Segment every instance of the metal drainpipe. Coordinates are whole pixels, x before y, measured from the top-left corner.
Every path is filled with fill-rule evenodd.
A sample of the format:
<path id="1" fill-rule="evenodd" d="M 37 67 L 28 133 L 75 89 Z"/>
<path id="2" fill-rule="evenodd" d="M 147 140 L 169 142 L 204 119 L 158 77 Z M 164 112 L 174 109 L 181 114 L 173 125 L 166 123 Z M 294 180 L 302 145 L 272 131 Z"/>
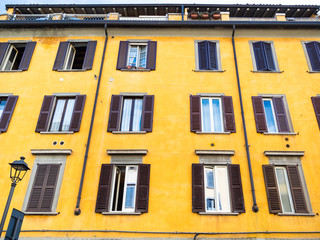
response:
<path id="1" fill-rule="evenodd" d="M 76 206 L 74 213 L 76 215 L 80 215 L 81 212 L 80 205 L 81 196 L 83 184 L 85 172 L 88 156 L 88 154 L 91 138 L 95 113 L 99 91 L 100 84 L 103 67 L 105 57 L 105 53 L 107 44 L 108 37 L 107 28 L 107 24 L 105 24 L 104 27 L 106 36 L 105 37 L 104 47 L 103 52 L 100 69 L 98 81 L 96 91 L 94 104 L 92 114 L 89 132 L 86 146 L 86 150 L 84 158 L 82 173 L 80 183 L 79 189 Z"/>
<path id="2" fill-rule="evenodd" d="M 250 176 L 251 188 L 253 200 L 253 204 L 252 211 L 256 213 L 257 211 L 258 213 L 259 209 L 256 202 L 255 190 L 254 185 L 252 170 L 250 156 L 248 140 L 244 113 L 243 106 L 241 89 L 239 75 L 237 61 L 235 45 L 234 38 L 235 29 L 235 25 L 233 25 L 232 39 L 234 58 L 236 71 L 238 90 L 239 96 L 241 109 L 241 113 L 244 131 L 245 144 L 247 156 L 249 171 Z"/>

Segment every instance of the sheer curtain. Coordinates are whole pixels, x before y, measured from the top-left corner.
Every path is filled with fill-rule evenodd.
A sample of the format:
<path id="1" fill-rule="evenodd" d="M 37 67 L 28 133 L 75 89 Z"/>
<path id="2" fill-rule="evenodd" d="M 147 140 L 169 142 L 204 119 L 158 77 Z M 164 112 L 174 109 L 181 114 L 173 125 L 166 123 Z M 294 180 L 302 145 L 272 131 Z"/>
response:
<path id="1" fill-rule="evenodd" d="M 67 105 L 62 126 L 62 131 L 68 131 L 70 127 L 71 120 L 74 107 L 75 101 L 75 99 L 69 99 Z"/>
<path id="2" fill-rule="evenodd" d="M 220 100 L 218 99 L 212 99 L 213 116 L 214 128 L 214 132 L 222 132 L 222 120 L 220 108 Z"/>
<path id="3" fill-rule="evenodd" d="M 59 131 L 59 128 L 63 112 L 64 107 L 66 100 L 64 99 L 58 99 L 56 105 L 56 106 L 52 120 L 50 130 L 51 132 L 55 132 Z"/>
<path id="4" fill-rule="evenodd" d="M 133 122 L 132 127 L 132 131 L 139 131 L 141 130 L 141 126 L 142 110 L 142 106 L 143 100 L 141 99 L 135 99 L 134 109 Z"/>
<path id="5" fill-rule="evenodd" d="M 209 101 L 209 99 L 202 99 L 202 107 L 201 111 L 202 115 L 202 131 L 205 132 L 210 132 L 211 130 L 210 112 Z"/>
<path id="6" fill-rule="evenodd" d="M 132 99 L 124 99 L 123 108 L 121 124 L 121 131 L 129 131 L 130 129 L 130 118 L 132 106 Z"/>

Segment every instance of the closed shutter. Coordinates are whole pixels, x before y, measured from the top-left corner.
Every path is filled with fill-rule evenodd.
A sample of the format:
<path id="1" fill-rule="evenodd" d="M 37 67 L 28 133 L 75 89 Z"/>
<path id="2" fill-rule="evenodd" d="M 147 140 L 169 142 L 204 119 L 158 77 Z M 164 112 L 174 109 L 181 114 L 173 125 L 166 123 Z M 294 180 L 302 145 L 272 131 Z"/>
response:
<path id="1" fill-rule="evenodd" d="M 297 213 L 308 213 L 308 209 L 307 208 L 303 191 L 303 189 L 299 172 L 298 167 L 299 166 L 286 166 L 290 185 L 292 196 L 294 206 L 296 214 Z"/>
<path id="2" fill-rule="evenodd" d="M 107 130 L 108 132 L 117 131 L 119 130 L 119 123 L 121 115 L 121 111 L 122 97 L 121 95 L 112 95 L 110 107 L 109 120 L 108 124 L 108 128 Z"/>
<path id="3" fill-rule="evenodd" d="M 232 203 L 232 208 L 234 213 L 235 212 L 244 213 L 245 211 L 244 199 L 243 195 L 242 184 L 240 169 L 240 166 L 237 164 L 229 164 L 228 167 L 229 180 Z"/>
<path id="4" fill-rule="evenodd" d="M 136 212 L 141 212 L 145 213 L 148 212 L 149 193 L 150 177 L 150 164 L 139 164 L 138 167 L 137 189 L 136 202 Z"/>
<path id="5" fill-rule="evenodd" d="M 282 212 L 280 200 L 275 172 L 274 167 L 273 165 L 263 165 L 263 170 L 267 196 L 269 208 L 269 212 L 272 213 L 278 213 Z"/>
<path id="6" fill-rule="evenodd" d="M 208 48 L 209 62 L 208 66 L 209 64 L 209 69 L 212 70 L 218 70 L 217 53 L 217 49 L 216 44 L 217 43 L 213 42 L 208 41 Z"/>
<path id="7" fill-rule="evenodd" d="M 24 51 L 20 64 L 18 69 L 23 71 L 28 70 L 29 65 L 33 54 L 36 43 L 37 42 L 28 42 Z"/>
<path id="8" fill-rule="evenodd" d="M 263 42 L 264 46 L 265 53 L 267 65 L 267 70 L 274 71 L 276 70 L 275 66 L 273 53 L 271 43 Z"/>
<path id="9" fill-rule="evenodd" d="M 253 96 L 252 98 L 254 114 L 255 118 L 257 132 L 263 133 L 268 131 L 266 121 L 264 109 L 263 104 L 262 97 L 258 96 Z"/>
<path id="10" fill-rule="evenodd" d="M 311 97 L 311 98 L 313 105 L 315 113 L 318 123 L 319 128 L 320 130 L 320 97 Z"/>
<path id="11" fill-rule="evenodd" d="M 48 126 L 49 122 L 50 115 L 51 113 L 54 100 L 54 96 L 45 95 L 39 116 L 38 123 L 37 121 L 37 126 L 35 131 L 38 132 L 47 131 Z"/>
<path id="12" fill-rule="evenodd" d="M 207 41 L 200 41 L 202 42 L 198 42 L 198 50 L 199 66 L 199 70 L 204 70 L 208 69 L 208 56 L 207 45 Z"/>
<path id="13" fill-rule="evenodd" d="M 145 97 L 144 95 L 143 102 L 142 118 L 141 127 L 141 131 L 152 132 L 153 124 L 153 120 L 154 102 L 154 95 L 146 95 Z"/>
<path id="14" fill-rule="evenodd" d="M 10 96 L 8 96 L 7 101 L 1 116 L 0 121 L 0 132 L 6 132 L 14 110 L 18 97 L 19 96 L 12 95 Z"/>
<path id="15" fill-rule="evenodd" d="M 87 45 L 87 47 L 83 64 L 82 69 L 91 70 L 93 65 L 94 58 L 96 47 L 97 41 L 89 41 Z"/>
<path id="16" fill-rule="evenodd" d="M 192 164 L 192 211 L 195 212 L 204 212 L 205 210 L 204 190 L 204 165 L 202 164 Z"/>
<path id="17" fill-rule="evenodd" d="M 267 69 L 267 65 L 266 58 L 264 50 L 263 42 L 254 42 L 253 44 L 252 42 L 254 54 L 255 57 L 256 67 L 258 71 L 266 71 Z"/>
<path id="18" fill-rule="evenodd" d="M 224 123 L 225 131 L 228 132 L 236 132 L 235 121 L 233 107 L 232 97 L 230 96 L 223 96 L 222 99 L 223 107 Z"/>
<path id="19" fill-rule="evenodd" d="M 4 57 L 6 53 L 7 49 L 9 45 L 9 43 L 7 42 L 0 42 L 0 64 L 1 64 Z"/>
<path id="20" fill-rule="evenodd" d="M 127 58 L 129 42 L 127 41 L 120 41 L 118 57 L 116 70 L 117 69 L 118 70 L 125 69 L 125 68 L 127 64 Z"/>
<path id="21" fill-rule="evenodd" d="M 109 206 L 108 208 L 109 202 L 110 193 L 112 174 L 114 166 L 113 164 L 102 164 L 98 189 L 95 213 L 108 212 L 109 210 Z"/>
<path id="22" fill-rule="evenodd" d="M 275 113 L 278 125 L 278 128 L 279 132 L 290 132 L 288 122 L 284 105 L 283 98 L 281 97 L 272 97 L 273 101 Z"/>
<path id="23" fill-rule="evenodd" d="M 156 58 L 157 46 L 157 42 L 155 41 L 148 41 L 147 50 L 147 63 L 146 68 L 151 70 L 155 70 L 156 68 Z"/>
<path id="24" fill-rule="evenodd" d="M 86 95 L 77 95 L 75 99 L 75 103 L 71 120 L 71 125 L 70 123 L 69 131 L 77 132 L 79 131 L 82 118 L 84 108 L 86 97 Z"/>
<path id="25" fill-rule="evenodd" d="M 191 127 L 191 131 L 194 132 L 201 131 L 201 97 L 196 95 L 192 96 L 191 94 L 190 99 L 190 115 L 191 121 L 190 119 Z"/>
<path id="26" fill-rule="evenodd" d="M 312 69 L 312 71 L 320 71 L 320 43 L 316 42 L 310 42 L 305 44 L 307 52 L 308 52 L 309 59 Z"/>
<path id="27" fill-rule="evenodd" d="M 53 68 L 53 70 L 58 70 L 63 68 L 63 66 L 65 58 L 66 53 L 70 43 L 67 41 L 65 42 L 60 42 L 56 57 Z"/>

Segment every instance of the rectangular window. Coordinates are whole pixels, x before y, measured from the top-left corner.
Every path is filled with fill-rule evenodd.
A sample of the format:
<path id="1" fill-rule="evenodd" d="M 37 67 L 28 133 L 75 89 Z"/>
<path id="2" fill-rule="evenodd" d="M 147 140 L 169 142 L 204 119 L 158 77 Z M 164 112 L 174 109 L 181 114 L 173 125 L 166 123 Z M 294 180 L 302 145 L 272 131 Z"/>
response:
<path id="1" fill-rule="evenodd" d="M 307 60 L 310 72 L 320 72 L 320 42 L 312 41 L 310 42 L 302 42 L 305 53 Z"/>
<path id="2" fill-rule="evenodd" d="M 202 131 L 205 132 L 222 132 L 224 131 L 223 127 L 222 108 L 221 99 L 219 98 L 201 98 L 202 127 Z"/>
<path id="3" fill-rule="evenodd" d="M 135 44 L 131 43 L 133 44 L 129 44 L 129 51 L 127 63 L 127 67 L 136 68 L 146 68 L 147 49 L 147 43 L 143 44 Z"/>
<path id="4" fill-rule="evenodd" d="M 275 72 L 279 71 L 274 45 L 272 41 L 249 41 L 250 47 L 252 54 L 252 58 L 254 71 L 258 71 Z"/>
<path id="5" fill-rule="evenodd" d="M 282 205 L 282 209 L 284 213 L 292 213 L 293 211 L 293 204 L 291 195 L 290 190 L 289 182 L 286 169 L 284 168 L 286 167 L 275 167 L 277 181 L 280 198 L 281 203 Z"/>
<path id="6" fill-rule="evenodd" d="M 195 41 L 196 69 L 199 70 L 221 71 L 220 50 L 219 47 L 219 41 L 197 41 L 199 40 Z"/>
<path id="7" fill-rule="evenodd" d="M 277 128 L 276 118 L 275 114 L 274 109 L 272 98 L 263 98 L 263 104 L 265 112 L 266 120 L 268 131 L 269 132 L 275 133 L 278 132 L 278 126 Z"/>
<path id="8" fill-rule="evenodd" d="M 75 98 L 57 98 L 55 104 L 52 118 L 51 125 L 49 129 L 50 132 L 56 132 L 63 131 L 61 132 L 69 131 L 70 126 L 71 122 L 71 119 L 74 107 L 75 102 Z"/>
<path id="9" fill-rule="evenodd" d="M 142 110 L 143 99 L 141 98 L 124 98 L 123 101 L 123 107 L 121 119 L 121 126 L 120 130 L 123 131 L 141 131 Z"/>

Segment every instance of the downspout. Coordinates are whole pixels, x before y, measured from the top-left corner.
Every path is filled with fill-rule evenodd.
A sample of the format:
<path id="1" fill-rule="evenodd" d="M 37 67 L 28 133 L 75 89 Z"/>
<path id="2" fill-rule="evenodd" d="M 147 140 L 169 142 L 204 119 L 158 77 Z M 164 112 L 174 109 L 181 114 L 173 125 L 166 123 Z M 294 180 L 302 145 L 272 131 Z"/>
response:
<path id="1" fill-rule="evenodd" d="M 254 184 L 252 170 L 250 156 L 248 140 L 246 126 L 244 113 L 243 106 L 241 89 L 239 75 L 238 69 L 236 52 L 234 38 L 235 29 L 235 25 L 233 25 L 232 40 L 233 49 L 235 66 L 236 70 L 237 81 L 239 97 L 240 101 L 241 113 L 243 126 L 244 132 L 245 144 L 247 156 L 249 172 L 251 185 L 252 196 L 253 200 L 253 204 L 252 211 L 256 213 L 257 212 L 259 211 L 256 201 L 255 189 Z"/>
<path id="2" fill-rule="evenodd" d="M 88 153 L 90 145 L 91 138 L 96 108 L 99 91 L 104 61 L 108 37 L 107 26 L 107 24 L 104 25 L 105 33 L 105 39 L 103 52 L 100 69 L 98 81 L 96 91 L 94 103 L 91 120 L 89 132 L 86 147 L 86 151 L 85 153 L 83 165 L 82 172 L 79 189 L 76 206 L 74 213 L 76 215 L 80 215 L 81 211 L 80 206 L 81 195 L 83 186 L 84 178 L 86 167 L 88 157 Z"/>

